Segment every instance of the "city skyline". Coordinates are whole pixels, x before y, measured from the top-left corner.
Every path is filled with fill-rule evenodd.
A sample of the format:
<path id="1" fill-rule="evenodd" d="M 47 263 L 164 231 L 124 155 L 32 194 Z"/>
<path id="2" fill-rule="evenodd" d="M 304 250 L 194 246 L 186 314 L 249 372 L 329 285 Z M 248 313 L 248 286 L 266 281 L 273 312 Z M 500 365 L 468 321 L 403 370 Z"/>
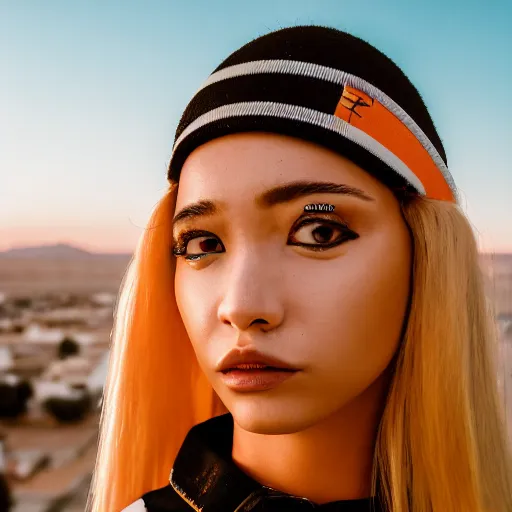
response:
<path id="1" fill-rule="evenodd" d="M 4 79 L 0 85 L 0 252 L 13 247 L 66 243 L 94 252 L 132 252 L 153 208 L 167 188 L 165 176 L 178 119 L 190 99 L 214 68 L 235 49 L 257 36 L 287 26 L 302 24 L 328 25 L 345 30 L 372 43 L 398 63 L 421 92 L 447 150 L 449 168 L 460 191 L 462 209 L 469 215 L 482 252 L 512 253 L 512 205 L 510 199 L 512 179 L 507 147 L 512 139 L 512 104 L 506 100 L 512 79 L 512 36 L 507 22 L 512 16 L 512 4 L 502 1 L 487 4 L 472 1 L 430 2 L 425 6 L 397 0 L 384 4 L 374 0 L 354 4 L 343 0 L 260 2 L 241 7 L 235 0 L 223 0 L 214 10 L 204 1 L 181 3 L 161 2 L 68 2 L 56 0 L 49 5 L 31 1 L 0 4 L 0 69 Z"/>

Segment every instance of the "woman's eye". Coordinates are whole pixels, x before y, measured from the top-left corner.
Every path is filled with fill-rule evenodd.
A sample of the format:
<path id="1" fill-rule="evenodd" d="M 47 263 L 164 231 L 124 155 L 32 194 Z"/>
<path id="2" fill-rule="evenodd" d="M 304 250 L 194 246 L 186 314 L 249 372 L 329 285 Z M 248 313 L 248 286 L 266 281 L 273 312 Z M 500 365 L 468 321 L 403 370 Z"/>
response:
<path id="1" fill-rule="evenodd" d="M 211 236 L 203 236 L 189 237 L 188 240 L 183 241 L 180 247 L 174 250 L 174 254 L 177 256 L 184 256 L 186 259 L 191 261 L 198 260 L 204 256 L 216 253 L 223 252 L 224 248 L 218 238 Z"/>
<path id="2" fill-rule="evenodd" d="M 358 239 L 358 235 L 352 231 L 345 225 L 336 222 L 321 220 L 313 220 L 311 219 L 302 223 L 294 231 L 294 235 L 289 239 L 290 245 L 295 245 L 304 246 L 314 250 L 322 250 L 334 247 L 348 240 Z"/>

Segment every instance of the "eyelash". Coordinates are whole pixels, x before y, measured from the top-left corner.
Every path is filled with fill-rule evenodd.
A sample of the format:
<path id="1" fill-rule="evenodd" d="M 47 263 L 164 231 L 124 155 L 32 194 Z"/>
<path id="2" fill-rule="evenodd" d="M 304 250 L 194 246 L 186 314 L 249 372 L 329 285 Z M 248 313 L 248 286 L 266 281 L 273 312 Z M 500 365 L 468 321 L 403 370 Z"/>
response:
<path id="1" fill-rule="evenodd" d="M 339 222 L 317 217 L 308 217 L 300 219 L 294 228 L 294 232 L 307 225 L 314 224 L 326 225 L 339 230 L 343 233 L 333 242 L 321 245 L 300 243 L 290 243 L 290 245 L 304 247 L 314 251 L 323 251 L 339 245 L 347 241 L 356 239 L 360 236 L 349 229 L 346 224 Z M 223 246 L 217 236 L 210 232 L 202 230 L 191 230 L 181 232 L 173 250 L 174 257 L 183 257 L 188 261 L 197 261 L 212 254 L 219 254 L 220 251 L 190 255 L 186 255 L 186 248 L 189 241 L 201 237 L 205 237 L 217 239 L 220 243 Z M 289 236 L 288 242 L 291 240 Z M 223 247 L 223 251 L 226 249 Z"/>

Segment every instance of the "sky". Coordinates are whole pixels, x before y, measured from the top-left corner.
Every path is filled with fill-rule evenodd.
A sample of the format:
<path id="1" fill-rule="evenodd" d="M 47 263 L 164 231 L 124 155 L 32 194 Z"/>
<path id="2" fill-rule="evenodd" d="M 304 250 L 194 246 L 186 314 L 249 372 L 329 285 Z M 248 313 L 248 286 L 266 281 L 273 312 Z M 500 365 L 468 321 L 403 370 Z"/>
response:
<path id="1" fill-rule="evenodd" d="M 0 250 L 27 245 L 70 243 L 95 252 L 132 252 L 153 208 L 167 188 L 166 171 L 179 118 L 195 92 L 223 59 L 251 39 L 276 29 L 301 24 L 329 25 L 363 38 L 391 57 L 415 84 L 427 104 L 447 152 L 449 168 L 462 196 L 461 206 L 474 227 L 481 251 L 512 252 L 512 165 L 508 153 L 512 144 L 512 102 L 508 97 L 512 88 L 512 2 L 505 0 L 435 0 L 413 2 L 409 0 L 259 0 L 255 2 L 236 0 L 139 0 L 0 0 Z"/>

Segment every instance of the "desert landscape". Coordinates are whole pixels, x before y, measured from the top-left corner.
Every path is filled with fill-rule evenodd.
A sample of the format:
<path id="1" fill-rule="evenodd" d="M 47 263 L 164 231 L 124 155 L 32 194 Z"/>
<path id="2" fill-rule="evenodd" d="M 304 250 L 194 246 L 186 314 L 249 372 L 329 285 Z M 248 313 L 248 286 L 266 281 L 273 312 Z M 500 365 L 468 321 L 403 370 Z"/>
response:
<path id="1" fill-rule="evenodd" d="M 21 250 L 11 250 L 0 254 L 0 291 L 10 295 L 21 295 L 54 292 L 93 293 L 105 291 L 112 292 L 117 292 L 124 274 L 131 258 L 131 254 L 96 254 L 76 249 L 70 246 L 58 245 L 45 248 L 33 248 Z"/>
<path id="2" fill-rule="evenodd" d="M 0 401 L 0 477 L 5 473 L 14 505 L 13 512 L 80 512 L 84 510 L 95 459 L 99 419 L 99 405 L 108 359 L 114 305 L 121 282 L 131 258 L 130 254 L 95 254 L 63 244 L 53 246 L 22 248 L 0 253 L 0 382 L 4 395 Z M 20 394 L 19 389 L 30 389 L 27 400 L 18 403 L 10 398 Z M 62 354 L 63 347 L 67 347 L 68 354 Z"/>

